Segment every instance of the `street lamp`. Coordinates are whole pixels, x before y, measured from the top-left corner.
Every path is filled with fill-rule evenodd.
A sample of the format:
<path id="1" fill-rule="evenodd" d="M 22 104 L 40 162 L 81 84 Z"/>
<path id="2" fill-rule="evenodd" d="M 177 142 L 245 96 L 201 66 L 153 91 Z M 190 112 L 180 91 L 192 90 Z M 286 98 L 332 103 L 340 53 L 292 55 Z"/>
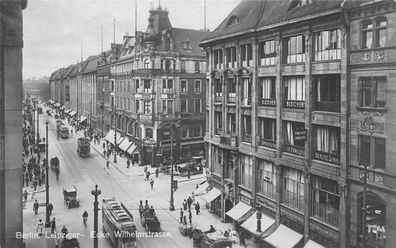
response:
<path id="1" fill-rule="evenodd" d="M 173 124 L 171 127 L 170 133 L 171 131 L 171 184 L 170 201 L 170 207 L 169 209 L 170 211 L 174 211 L 175 210 L 174 205 L 174 187 L 173 183 L 174 179 L 173 168 L 174 164 L 173 153 Z"/>
<path id="2" fill-rule="evenodd" d="M 92 196 L 93 194 L 95 199 L 94 204 L 94 248 L 98 248 L 98 240 L 97 236 L 98 230 L 98 200 L 97 202 L 98 195 L 100 195 L 101 194 L 101 190 L 98 190 L 98 185 L 95 185 L 95 190 L 92 190 L 91 192 Z"/>
<path id="3" fill-rule="evenodd" d="M 362 214 L 362 247 L 364 248 L 366 244 L 366 230 L 367 232 L 366 224 L 367 204 L 366 204 L 367 184 L 367 176 L 368 172 L 367 167 L 367 159 L 364 164 L 363 186 L 363 199 L 362 206 L 361 210 L 363 211 Z M 373 127 L 374 129 L 373 124 L 370 124 L 369 128 L 370 136 L 370 145 L 372 141 Z M 369 163 L 371 162 L 369 161 L 368 161 Z"/>
<path id="4" fill-rule="evenodd" d="M 49 123 L 47 119 L 45 123 L 46 125 L 46 149 L 45 147 L 46 155 L 45 169 L 46 171 L 46 218 L 45 227 L 49 227 L 51 226 L 49 212 L 49 208 L 48 210 L 49 204 L 49 185 L 48 168 L 48 125 Z"/>

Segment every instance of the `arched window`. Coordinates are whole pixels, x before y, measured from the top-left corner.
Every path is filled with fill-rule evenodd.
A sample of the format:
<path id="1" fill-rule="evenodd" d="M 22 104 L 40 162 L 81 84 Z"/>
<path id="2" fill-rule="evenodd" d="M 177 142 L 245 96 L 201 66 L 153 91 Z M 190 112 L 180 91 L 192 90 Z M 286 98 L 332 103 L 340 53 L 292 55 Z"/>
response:
<path id="1" fill-rule="evenodd" d="M 144 62 L 144 69 L 149 69 L 150 65 L 150 63 L 149 59 L 145 59 Z"/>
<path id="2" fill-rule="evenodd" d="M 196 61 L 195 64 L 195 73 L 200 73 L 200 65 L 199 61 Z"/>
<path id="3" fill-rule="evenodd" d="M 373 44 L 373 25 L 371 20 L 366 20 L 362 22 L 361 26 L 362 44 L 362 48 L 371 48 Z"/>
<path id="4" fill-rule="evenodd" d="M 145 129 L 146 137 L 147 138 L 148 138 L 152 139 L 153 137 L 153 129 L 149 128 L 147 128 Z"/>
<path id="5" fill-rule="evenodd" d="M 385 247 L 386 239 L 386 207 L 383 201 L 377 196 L 372 193 L 367 192 L 366 199 L 366 203 L 363 207 L 363 194 L 361 194 L 358 200 L 358 236 L 361 237 L 364 229 L 366 233 L 366 244 L 370 244 L 369 248 L 370 247 L 377 247 L 381 248 Z M 365 206 L 366 212 L 365 216 L 363 216 L 364 212 L 361 210 Z M 367 226 L 363 229 L 363 218 L 365 218 L 365 224 Z"/>
<path id="6" fill-rule="evenodd" d="M 385 17 L 380 17 L 376 19 L 375 26 L 375 33 L 376 47 L 385 47 L 386 42 L 387 38 L 387 21 Z"/>
<path id="7" fill-rule="evenodd" d="M 132 122 L 129 122 L 127 130 L 127 133 L 132 135 L 133 133 L 133 126 Z"/>
<path id="8" fill-rule="evenodd" d="M 164 46 L 165 51 L 170 51 L 171 49 L 171 45 L 170 40 L 171 39 L 167 38 L 165 40 L 165 48 Z"/>

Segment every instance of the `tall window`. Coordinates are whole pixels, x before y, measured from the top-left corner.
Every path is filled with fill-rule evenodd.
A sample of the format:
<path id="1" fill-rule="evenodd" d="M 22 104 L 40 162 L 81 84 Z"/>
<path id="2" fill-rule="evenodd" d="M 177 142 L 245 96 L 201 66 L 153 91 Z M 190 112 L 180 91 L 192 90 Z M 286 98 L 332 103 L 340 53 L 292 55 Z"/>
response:
<path id="1" fill-rule="evenodd" d="M 340 129 L 335 127 L 321 126 L 316 126 L 315 129 L 316 129 L 314 141 L 315 152 L 314 153 L 314 158 L 320 160 L 331 163 L 340 164 Z"/>
<path id="2" fill-rule="evenodd" d="M 314 57 L 315 61 L 332 60 L 341 59 L 341 32 L 338 28 L 333 30 L 324 31 L 316 33 L 315 32 L 314 39 Z"/>
<path id="3" fill-rule="evenodd" d="M 339 226 L 339 213 L 340 197 L 339 186 L 337 182 L 324 178 L 317 177 L 313 177 L 312 188 L 312 199 L 313 205 L 312 203 L 313 216 L 321 220 L 334 226 Z"/>
<path id="4" fill-rule="evenodd" d="M 268 40 L 270 41 L 266 41 L 259 44 L 260 56 L 260 65 L 266 66 L 271 65 L 275 65 L 276 51 L 275 44 L 275 40 Z"/>
<path id="5" fill-rule="evenodd" d="M 236 47 L 228 47 L 230 48 L 226 48 L 226 64 L 227 68 L 232 68 L 236 67 Z"/>
<path id="6" fill-rule="evenodd" d="M 262 160 L 258 161 L 259 172 L 258 183 L 259 183 L 258 192 L 262 194 L 273 199 L 275 199 L 276 195 L 276 170 L 274 165 L 270 162 Z"/>
<path id="7" fill-rule="evenodd" d="M 235 78 L 227 78 L 227 85 L 228 99 L 228 103 L 236 103 L 236 83 L 234 79 Z"/>
<path id="8" fill-rule="evenodd" d="M 173 100 L 162 100 L 162 113 L 165 114 L 172 114 L 173 112 Z"/>
<path id="9" fill-rule="evenodd" d="M 302 139 L 297 135 L 296 134 L 300 131 L 305 129 L 305 127 L 304 123 L 285 121 L 283 127 L 284 125 L 284 139 L 285 143 L 293 146 L 304 147 L 305 142 L 306 141 Z"/>
<path id="10" fill-rule="evenodd" d="M 144 114 L 151 114 L 151 102 L 149 101 L 144 101 Z"/>
<path id="11" fill-rule="evenodd" d="M 362 33 L 362 48 L 371 48 L 373 44 L 373 25 L 371 20 L 367 20 L 363 22 L 362 23 L 361 31 Z"/>
<path id="12" fill-rule="evenodd" d="M 195 61 L 194 68 L 195 66 L 195 73 L 200 73 L 200 65 L 199 61 Z"/>
<path id="13" fill-rule="evenodd" d="M 151 93 L 151 80 L 149 79 L 145 79 L 144 82 L 144 92 L 147 93 Z"/>
<path id="14" fill-rule="evenodd" d="M 385 17 L 379 17 L 378 19 L 377 17 L 375 24 L 376 24 L 375 31 L 375 37 L 376 47 L 385 47 L 387 39 L 387 21 Z"/>
<path id="15" fill-rule="evenodd" d="M 214 130 L 215 134 L 219 134 L 222 130 L 222 112 L 219 112 L 215 111 L 214 114 L 214 128 L 215 128 Z"/>
<path id="16" fill-rule="evenodd" d="M 324 75 L 320 76 L 314 76 L 314 89 L 315 107 L 314 105 L 315 110 L 334 112 L 340 112 L 340 100 L 341 90 L 340 75 Z"/>
<path id="17" fill-rule="evenodd" d="M 242 115 L 242 135 L 243 141 L 247 142 L 251 142 L 251 137 L 252 127 L 251 116 L 246 115 Z"/>
<path id="18" fill-rule="evenodd" d="M 150 69 L 150 60 L 149 59 L 145 59 L 144 62 L 144 69 Z"/>
<path id="19" fill-rule="evenodd" d="M 180 107 L 180 111 L 181 113 L 185 113 L 188 112 L 187 109 L 187 99 L 181 99 Z"/>
<path id="20" fill-rule="evenodd" d="M 284 91 L 285 103 L 285 107 L 296 108 L 304 108 L 305 106 L 305 81 L 304 77 L 285 77 L 284 80 Z"/>
<path id="21" fill-rule="evenodd" d="M 163 79 L 163 92 L 165 93 L 169 92 L 173 92 L 173 79 Z"/>
<path id="22" fill-rule="evenodd" d="M 365 136 L 360 136 L 359 139 L 360 142 L 359 146 L 360 164 L 363 165 L 368 165 L 369 167 L 371 164 L 373 169 L 374 168 L 384 169 L 386 165 L 386 140 L 382 138 Z"/>
<path id="23" fill-rule="evenodd" d="M 180 63 L 181 67 L 181 72 L 184 73 L 186 72 L 186 62 L 183 60 L 182 59 Z"/>
<path id="24" fill-rule="evenodd" d="M 286 39 L 287 47 L 287 54 L 286 61 L 288 64 L 295 63 L 301 63 L 305 62 L 305 40 L 303 35 L 298 35 L 300 36 L 296 36 L 290 37 Z"/>
<path id="25" fill-rule="evenodd" d="M 129 98 L 128 99 L 128 110 L 131 110 L 131 102 Z"/>
<path id="26" fill-rule="evenodd" d="M 217 49 L 219 50 L 214 50 L 213 52 L 214 68 L 215 69 L 223 69 L 223 54 L 222 49 Z"/>
<path id="27" fill-rule="evenodd" d="M 188 136 L 188 126 L 182 126 L 181 129 L 181 137 L 183 138 L 187 138 Z"/>
<path id="28" fill-rule="evenodd" d="M 200 137 L 201 135 L 201 126 L 191 126 L 190 129 L 191 137 Z"/>
<path id="29" fill-rule="evenodd" d="M 260 141 L 268 141 L 272 143 L 276 142 L 276 120 L 274 119 L 265 118 L 259 117 L 259 124 L 258 122 L 259 128 L 258 132 L 259 130 Z"/>
<path id="30" fill-rule="evenodd" d="M 222 102 L 222 85 L 220 81 L 220 79 L 213 79 L 214 81 L 214 85 L 215 97 L 215 101 L 218 102 Z"/>
<path id="31" fill-rule="evenodd" d="M 187 93 L 187 80 L 181 80 L 181 92 L 183 93 Z"/>
<path id="32" fill-rule="evenodd" d="M 386 103 L 386 78 L 384 77 L 363 77 L 365 78 L 360 78 L 360 92 L 359 96 L 360 96 L 359 102 L 361 107 L 367 107 L 378 108 L 385 107 Z"/>
<path id="33" fill-rule="evenodd" d="M 241 45 L 241 58 L 242 66 L 252 66 L 252 46 L 251 44 L 247 44 L 245 45 Z"/>
<path id="34" fill-rule="evenodd" d="M 201 99 L 195 99 L 195 102 L 194 107 L 195 113 L 201 113 L 202 109 L 201 108 L 202 103 L 201 105 Z"/>
<path id="35" fill-rule="evenodd" d="M 253 158 L 247 155 L 241 155 L 240 172 L 240 184 L 247 187 L 251 189 L 252 188 L 253 166 Z"/>
<path id="36" fill-rule="evenodd" d="M 251 82 L 249 78 L 242 78 L 243 90 L 243 94 L 242 103 L 244 106 L 249 105 L 251 105 L 252 87 Z"/>
<path id="37" fill-rule="evenodd" d="M 202 89 L 201 80 L 195 80 L 194 83 L 194 92 L 198 93 L 202 92 Z"/>
<path id="38" fill-rule="evenodd" d="M 231 134 L 236 134 L 236 115 L 233 113 L 227 113 L 227 132 Z"/>
<path id="39" fill-rule="evenodd" d="M 266 78 L 260 77 L 259 80 L 259 89 L 260 105 L 273 106 L 275 106 L 275 79 L 276 81 L 275 77 L 264 77 Z"/>
<path id="40" fill-rule="evenodd" d="M 139 92 L 140 84 L 140 80 L 139 79 L 135 79 L 135 91 L 138 92 Z"/>
<path id="41" fill-rule="evenodd" d="M 284 186 L 283 193 L 283 202 L 287 205 L 301 211 L 304 211 L 304 199 L 305 201 L 304 192 L 304 187 L 305 181 L 303 173 L 300 171 L 289 168 L 284 168 L 283 173 L 283 181 L 284 179 L 283 188 Z"/>
<path id="42" fill-rule="evenodd" d="M 135 111 L 136 113 L 140 113 L 140 100 L 136 100 L 135 103 Z"/>
<path id="43" fill-rule="evenodd" d="M 212 168 L 212 172 L 220 175 L 222 170 L 223 165 L 223 161 L 222 150 L 216 147 L 214 147 L 213 165 L 215 165 Z"/>

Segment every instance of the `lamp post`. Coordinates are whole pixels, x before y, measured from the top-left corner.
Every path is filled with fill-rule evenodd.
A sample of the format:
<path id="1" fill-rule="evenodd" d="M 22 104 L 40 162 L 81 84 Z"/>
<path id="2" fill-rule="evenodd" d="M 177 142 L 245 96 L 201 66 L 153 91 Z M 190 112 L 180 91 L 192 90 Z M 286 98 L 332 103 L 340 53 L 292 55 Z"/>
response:
<path id="1" fill-rule="evenodd" d="M 98 240 L 97 236 L 98 228 L 98 201 L 97 198 L 99 197 L 97 196 L 101 194 L 101 190 L 98 190 L 98 185 L 95 185 L 95 190 L 92 190 L 91 192 L 92 196 L 93 194 L 95 199 L 94 202 L 94 248 L 98 248 Z"/>
<path id="2" fill-rule="evenodd" d="M 46 149 L 45 147 L 46 155 L 45 169 L 46 173 L 46 218 L 45 227 L 50 227 L 51 225 L 50 221 L 50 217 L 48 208 L 49 204 L 49 179 L 48 174 L 49 176 L 48 169 L 48 125 L 49 123 L 47 119 L 45 123 L 46 125 Z"/>
<path id="3" fill-rule="evenodd" d="M 366 160 L 364 164 L 363 184 L 363 194 L 362 209 L 361 207 L 362 213 L 362 247 L 364 248 L 366 245 L 366 230 L 367 232 L 366 224 L 367 204 L 366 204 L 367 184 L 367 176 L 368 174 L 367 165 L 371 162 Z M 372 141 L 373 128 L 373 124 L 370 124 L 369 128 L 370 136 L 370 145 Z"/>
<path id="4" fill-rule="evenodd" d="M 173 159 L 174 161 L 173 156 L 173 126 L 171 126 L 171 159 L 171 184 L 170 201 L 170 206 L 169 210 L 172 211 L 174 211 L 175 210 L 174 205 L 174 188 L 173 181 L 174 181 L 173 166 L 174 166 Z"/>

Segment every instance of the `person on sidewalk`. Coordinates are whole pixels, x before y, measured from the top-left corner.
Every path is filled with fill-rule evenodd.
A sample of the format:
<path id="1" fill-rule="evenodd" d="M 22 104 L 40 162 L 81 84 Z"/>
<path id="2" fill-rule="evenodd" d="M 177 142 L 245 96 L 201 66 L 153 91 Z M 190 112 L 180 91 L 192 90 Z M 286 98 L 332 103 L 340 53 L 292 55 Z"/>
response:
<path id="1" fill-rule="evenodd" d="M 146 173 L 146 180 L 147 182 L 150 178 L 150 173 L 148 170 Z"/>
<path id="2" fill-rule="evenodd" d="M 180 210 L 180 223 L 183 224 L 183 219 L 184 213 L 182 207 Z"/>
<path id="3" fill-rule="evenodd" d="M 55 218 L 53 218 L 53 220 L 51 222 L 51 233 L 54 233 L 55 232 L 56 224 Z"/>
<path id="4" fill-rule="evenodd" d="M 156 178 L 158 178 L 159 172 L 158 166 L 155 171 Z"/>
<path id="5" fill-rule="evenodd" d="M 241 246 L 246 247 L 246 236 L 244 231 L 242 230 L 241 230 L 239 235 L 240 243 Z"/>
<path id="6" fill-rule="evenodd" d="M 197 216 L 200 212 L 200 206 L 198 201 L 195 206 L 196 214 Z"/>
<path id="7" fill-rule="evenodd" d="M 63 237 L 66 237 L 67 233 L 68 235 L 68 230 L 65 226 L 65 224 L 61 230 L 62 235 L 63 233 Z"/>
<path id="8" fill-rule="evenodd" d="M 33 209 L 35 213 L 35 215 L 37 215 L 39 206 L 39 202 L 38 204 L 37 200 L 36 198 L 34 205 L 33 203 Z"/>
<path id="9" fill-rule="evenodd" d="M 152 190 L 153 189 L 154 181 L 152 177 L 150 181 L 151 189 Z"/>
<path id="10" fill-rule="evenodd" d="M 187 208 L 187 203 L 186 199 L 184 199 L 183 204 L 183 208 L 186 212 Z"/>
<path id="11" fill-rule="evenodd" d="M 35 179 L 33 179 L 33 186 L 35 192 L 37 189 L 37 180 Z"/>
<path id="12" fill-rule="evenodd" d="M 189 211 L 189 224 L 192 225 L 192 213 L 190 208 Z"/>
<path id="13" fill-rule="evenodd" d="M 85 210 L 82 216 L 83 218 L 83 222 L 85 226 L 87 222 L 88 215 L 87 211 Z"/>
<path id="14" fill-rule="evenodd" d="M 40 237 L 43 233 L 41 232 L 43 232 L 44 224 L 42 223 L 42 219 L 39 219 L 39 222 L 37 226 L 37 230 L 36 230 L 38 233 Z"/>
<path id="15" fill-rule="evenodd" d="M 127 168 L 131 167 L 130 166 L 130 161 L 128 157 L 127 162 Z"/>
<path id="16" fill-rule="evenodd" d="M 49 215 L 52 215 L 53 206 L 52 203 L 49 203 L 48 207 L 48 211 Z"/>
<path id="17" fill-rule="evenodd" d="M 106 157 L 106 149 L 103 149 L 103 155 L 105 159 Z"/>
<path id="18" fill-rule="evenodd" d="M 28 195 L 28 193 L 25 189 L 23 195 L 25 204 L 26 204 Z"/>
<path id="19" fill-rule="evenodd" d="M 109 160 L 107 158 L 106 162 L 106 166 L 108 170 L 109 168 Z"/>
<path id="20" fill-rule="evenodd" d="M 189 196 L 187 200 L 188 210 L 191 210 L 191 206 L 193 202 L 192 198 Z"/>

